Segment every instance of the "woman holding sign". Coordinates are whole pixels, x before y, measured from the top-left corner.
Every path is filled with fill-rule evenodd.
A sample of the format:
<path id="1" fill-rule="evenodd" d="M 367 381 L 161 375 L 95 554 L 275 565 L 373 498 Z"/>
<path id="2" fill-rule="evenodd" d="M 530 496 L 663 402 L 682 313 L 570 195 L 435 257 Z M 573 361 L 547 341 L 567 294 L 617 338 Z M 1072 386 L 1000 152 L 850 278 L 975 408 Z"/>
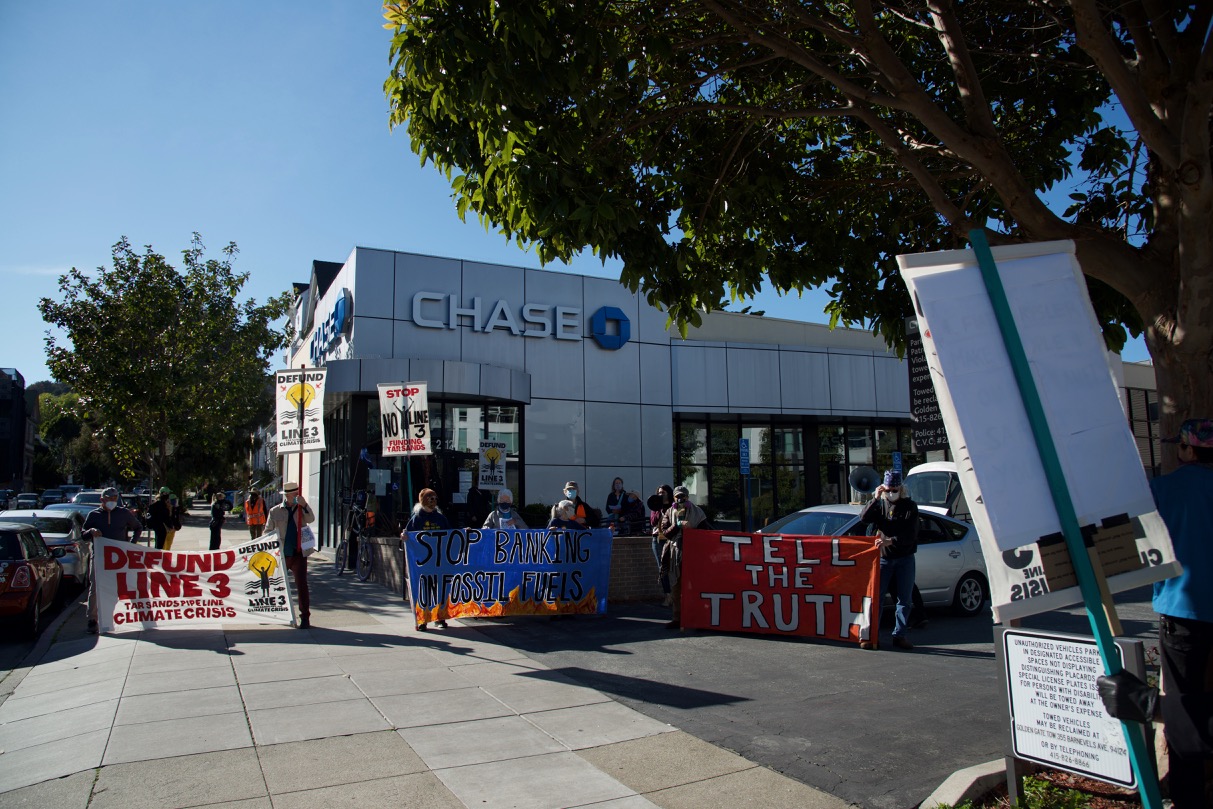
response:
<path id="1" fill-rule="evenodd" d="M 436 491 L 430 488 L 424 488 L 419 493 L 417 502 L 401 536 L 402 539 L 407 539 L 406 534 L 410 532 L 447 530 L 451 528 L 448 518 L 438 509 L 438 497 Z M 417 631 L 426 632 L 428 628 L 428 622 L 417 623 Z M 440 619 L 435 622 L 439 628 L 447 628 L 446 620 Z"/>
<path id="2" fill-rule="evenodd" d="M 513 495 L 511 489 L 503 488 L 497 494 L 497 508 L 484 519 L 482 528 L 505 529 L 527 529 L 527 525 L 513 505 Z"/>

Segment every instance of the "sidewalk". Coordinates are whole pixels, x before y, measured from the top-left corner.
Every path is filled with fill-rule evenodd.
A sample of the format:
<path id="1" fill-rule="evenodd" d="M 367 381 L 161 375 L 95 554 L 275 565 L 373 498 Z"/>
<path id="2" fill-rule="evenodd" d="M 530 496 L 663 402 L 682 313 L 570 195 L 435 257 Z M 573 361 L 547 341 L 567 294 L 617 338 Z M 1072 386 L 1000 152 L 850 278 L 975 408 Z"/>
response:
<path id="1" fill-rule="evenodd" d="M 46 633 L 11 695 L 0 706 L 0 807 L 185 807 L 227 805 L 245 808 L 387 805 L 410 807 L 599 807 L 603 809 L 722 806 L 840 808 L 849 804 L 634 711 L 553 671 L 476 629 L 477 622 L 450 621 L 450 629 L 417 633 L 406 605 L 385 589 L 334 573 L 325 552 L 311 557 L 312 629 L 274 627 L 160 631 L 96 637 L 85 634 L 82 609 L 77 606 Z M 208 531 L 197 517 L 178 534 L 174 549 L 206 548 Z M 238 523 L 225 532 L 225 547 L 247 536 Z"/>

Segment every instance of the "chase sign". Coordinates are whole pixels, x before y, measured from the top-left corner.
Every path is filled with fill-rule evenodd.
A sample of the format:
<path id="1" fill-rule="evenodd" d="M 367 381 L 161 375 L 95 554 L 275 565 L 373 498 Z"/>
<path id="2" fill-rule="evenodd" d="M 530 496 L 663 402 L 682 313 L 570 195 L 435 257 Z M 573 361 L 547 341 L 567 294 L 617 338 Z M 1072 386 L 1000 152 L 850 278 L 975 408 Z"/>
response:
<path id="1" fill-rule="evenodd" d="M 342 289 L 333 307 L 323 321 L 318 324 L 309 343 L 309 356 L 314 366 L 322 365 L 327 355 L 335 346 L 341 337 L 348 333 L 352 320 L 352 297 L 348 289 Z"/>

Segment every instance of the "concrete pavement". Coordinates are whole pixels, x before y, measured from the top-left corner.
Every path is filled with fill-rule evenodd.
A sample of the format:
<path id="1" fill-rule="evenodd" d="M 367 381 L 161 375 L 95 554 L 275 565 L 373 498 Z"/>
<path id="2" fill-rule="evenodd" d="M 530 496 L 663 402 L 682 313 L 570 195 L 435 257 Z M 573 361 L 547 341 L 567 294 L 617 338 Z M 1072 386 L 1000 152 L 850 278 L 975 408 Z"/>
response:
<path id="1" fill-rule="evenodd" d="M 311 558 L 312 627 L 309 631 L 278 627 L 167 631 L 96 637 L 86 635 L 81 608 L 68 610 L 31 653 L 30 667 L 13 672 L 0 692 L 11 692 L 0 707 L 0 807 L 36 806 L 77 807 L 320 807 L 388 804 L 410 807 L 647 807 L 757 806 L 835 809 L 848 803 L 630 709 L 475 629 L 476 622 L 450 621 L 450 629 L 417 633 L 407 607 L 387 590 L 334 574 L 323 553 Z M 205 548 L 207 530 L 198 519 L 179 532 L 174 548 Z M 235 528 L 225 532 L 225 546 L 248 535 Z"/>

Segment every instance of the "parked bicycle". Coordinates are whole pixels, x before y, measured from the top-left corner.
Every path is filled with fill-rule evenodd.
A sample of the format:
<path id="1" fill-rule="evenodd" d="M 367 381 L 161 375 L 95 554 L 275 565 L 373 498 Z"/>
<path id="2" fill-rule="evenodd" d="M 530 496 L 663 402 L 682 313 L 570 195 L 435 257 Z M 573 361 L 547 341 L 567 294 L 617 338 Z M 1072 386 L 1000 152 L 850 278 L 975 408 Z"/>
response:
<path id="1" fill-rule="evenodd" d="M 370 536 L 375 518 L 374 513 L 367 510 L 368 492 L 364 490 L 352 493 L 343 489 L 342 503 L 350 509 L 344 523 L 342 538 L 336 550 L 334 564 L 337 575 L 342 575 L 348 565 L 350 554 L 355 554 L 355 572 L 360 581 L 368 580 L 373 570 L 377 554 L 373 543 L 360 540 Z"/>

